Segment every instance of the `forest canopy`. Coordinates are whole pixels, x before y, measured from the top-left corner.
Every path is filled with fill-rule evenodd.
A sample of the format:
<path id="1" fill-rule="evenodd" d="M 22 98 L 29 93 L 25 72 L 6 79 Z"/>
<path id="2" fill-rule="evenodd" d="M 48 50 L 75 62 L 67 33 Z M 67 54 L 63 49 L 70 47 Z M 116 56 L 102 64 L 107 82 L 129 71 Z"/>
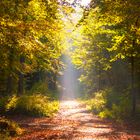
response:
<path id="1" fill-rule="evenodd" d="M 41 71 L 56 72 L 59 66 L 58 58 L 61 54 L 60 53 L 62 48 L 60 44 L 61 44 L 62 29 L 63 25 L 61 20 L 61 16 L 59 13 L 59 6 L 57 1 L 51 1 L 53 2 L 47 1 L 34 0 L 28 1 L 17 1 L 19 0 L 9 1 L 5 0 L 0 3 L 0 24 L 1 30 L 0 34 L 1 38 L 0 42 L 1 46 L 0 50 L 0 64 L 1 66 L 0 71 L 2 76 L 1 77 L 1 91 L 7 94 L 12 94 L 13 90 L 19 94 L 22 94 L 24 89 L 24 76 L 30 77 L 33 73 Z M 17 86 L 17 89 L 13 88 Z M 60 35 L 61 32 L 61 37 Z"/>
<path id="2" fill-rule="evenodd" d="M 0 97 L 11 96 L 13 100 L 27 99 L 26 96 L 30 95 L 30 99 L 32 100 L 32 94 L 34 94 L 50 92 L 51 96 L 56 96 L 53 94 L 57 94 L 58 81 L 57 77 L 61 76 L 65 67 L 65 65 L 62 59 L 65 54 L 70 56 L 73 64 L 80 72 L 79 80 L 83 87 L 81 91 L 83 95 L 87 94 L 91 97 L 96 99 L 92 103 L 99 99 L 106 103 L 103 108 L 118 110 L 127 112 L 134 114 L 139 110 L 140 96 L 140 41 L 140 0 L 92 0 L 87 2 L 80 0 L 75 0 L 71 1 L 67 0 L 1 0 L 0 5 Z M 41 102 L 42 98 L 46 101 L 46 99 L 42 95 L 36 96 Z M 70 47 L 68 55 L 65 50 L 69 47 Z M 122 106 L 129 107 L 122 110 L 120 109 Z M 127 108 L 130 111 L 126 111 Z"/>

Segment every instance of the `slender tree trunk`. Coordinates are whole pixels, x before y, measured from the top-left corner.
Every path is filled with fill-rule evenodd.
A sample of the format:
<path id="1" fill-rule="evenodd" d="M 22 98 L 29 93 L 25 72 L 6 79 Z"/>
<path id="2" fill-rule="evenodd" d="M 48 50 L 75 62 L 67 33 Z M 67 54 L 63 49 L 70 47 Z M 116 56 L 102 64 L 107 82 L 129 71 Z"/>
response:
<path id="1" fill-rule="evenodd" d="M 132 101 L 132 116 L 134 116 L 136 111 L 136 95 L 134 89 L 134 58 L 133 53 L 132 51 L 131 60 L 131 87 Z M 135 46 L 135 38 L 133 41 L 133 49 Z"/>
<path id="2" fill-rule="evenodd" d="M 136 95 L 134 89 L 134 58 L 132 55 L 131 60 L 131 87 L 132 101 L 132 116 L 134 116 L 136 111 Z"/>
<path id="3" fill-rule="evenodd" d="M 134 36 L 133 34 L 134 37 L 132 45 L 133 48 L 131 58 L 131 87 L 132 101 L 132 116 L 134 116 L 136 112 L 136 93 L 134 89 L 136 88 L 134 88 L 135 78 L 135 60 L 133 55 L 134 51 L 134 50 L 136 47 L 136 29 L 134 32 Z M 138 27 L 139 16 L 138 16 L 135 23 L 135 27 Z"/>
<path id="4" fill-rule="evenodd" d="M 132 45 L 133 48 L 131 58 L 131 87 L 132 101 L 132 116 L 134 116 L 136 111 L 136 94 L 134 90 L 134 67 L 135 69 L 134 62 L 134 56 L 133 55 L 134 51 L 133 53 L 135 46 L 136 48 L 136 33 L 134 30 L 134 37 Z M 138 17 L 135 24 L 136 28 L 138 25 L 138 21 L 139 17 Z"/>
<path id="5" fill-rule="evenodd" d="M 102 90 L 101 89 L 101 73 L 100 66 L 99 64 L 98 76 L 98 91 Z"/>
<path id="6" fill-rule="evenodd" d="M 7 84 L 6 91 L 8 95 L 11 95 L 12 94 L 13 86 L 13 78 L 11 73 L 12 73 L 13 62 L 14 60 L 13 59 L 14 55 L 13 57 L 14 53 L 14 52 L 12 48 L 11 48 L 9 56 L 9 68 L 7 80 Z"/>
<path id="7" fill-rule="evenodd" d="M 112 87 L 114 86 L 111 78 L 113 76 L 107 71 L 106 71 L 108 82 L 107 86 Z"/>
<path id="8" fill-rule="evenodd" d="M 19 75 L 18 84 L 18 94 L 19 96 L 23 94 L 24 90 L 24 75 L 22 71 L 19 71 Z M 25 60 L 24 56 L 20 56 L 20 63 L 23 70 L 24 68 L 24 64 Z"/>
<path id="9" fill-rule="evenodd" d="M 7 88 L 6 86 L 7 89 L 6 90 L 8 95 L 11 95 L 12 93 L 12 88 L 13 90 L 12 86 L 13 86 L 12 82 L 13 80 L 11 75 L 9 74 L 8 78 L 7 79 Z"/>

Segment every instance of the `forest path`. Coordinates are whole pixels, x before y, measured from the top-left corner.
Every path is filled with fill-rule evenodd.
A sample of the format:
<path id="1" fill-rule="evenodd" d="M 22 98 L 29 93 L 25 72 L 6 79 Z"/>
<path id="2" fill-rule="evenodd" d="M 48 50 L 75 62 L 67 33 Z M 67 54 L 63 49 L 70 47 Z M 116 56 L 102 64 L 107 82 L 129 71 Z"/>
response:
<path id="1" fill-rule="evenodd" d="M 84 105 L 75 100 L 71 100 L 73 101 L 61 101 L 61 106 L 60 110 L 57 115 L 53 118 L 27 118 L 19 117 L 15 120 L 24 128 L 25 128 L 26 133 L 18 138 L 15 139 L 17 140 L 140 140 L 140 131 L 132 129 L 135 127 L 129 127 L 126 125 L 122 125 L 108 120 L 104 120 L 97 117 L 88 112 L 88 111 Z"/>

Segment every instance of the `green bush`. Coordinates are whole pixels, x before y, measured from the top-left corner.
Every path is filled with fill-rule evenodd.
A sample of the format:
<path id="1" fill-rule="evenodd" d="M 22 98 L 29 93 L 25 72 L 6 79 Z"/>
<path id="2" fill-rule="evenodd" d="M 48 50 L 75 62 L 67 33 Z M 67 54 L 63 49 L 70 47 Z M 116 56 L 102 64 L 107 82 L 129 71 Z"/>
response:
<path id="1" fill-rule="evenodd" d="M 15 96 L 9 97 L 8 101 L 6 96 L 6 100 L 4 105 L 3 103 L 3 110 L 5 110 L 5 113 L 16 114 L 21 114 L 25 115 L 24 114 L 32 116 L 52 116 L 57 110 L 58 112 L 59 104 L 57 101 L 50 101 L 47 96 L 41 95 L 22 95 L 24 96 L 17 97 Z M 2 100 L 4 100 L 3 98 Z"/>
<path id="2" fill-rule="evenodd" d="M 49 90 L 45 82 L 39 82 L 35 84 L 34 85 L 28 92 L 29 95 L 40 94 L 47 96 L 51 99 L 53 100 L 57 100 L 59 97 L 58 91 L 56 90 Z"/>
<path id="3" fill-rule="evenodd" d="M 131 105 L 130 98 L 129 97 L 121 96 L 120 98 L 120 102 L 117 104 L 113 104 L 111 110 L 111 111 L 113 115 L 112 119 L 113 118 L 119 120 L 126 118 L 130 116 L 131 109 Z"/>
<path id="4" fill-rule="evenodd" d="M 48 88 L 46 83 L 44 82 L 39 82 L 35 84 L 34 85 L 29 91 L 28 90 L 29 94 L 35 94 L 33 93 L 37 94 L 41 94 L 46 95 L 48 94 Z"/>
<path id="5" fill-rule="evenodd" d="M 117 105 L 118 104 L 113 104 L 111 109 L 106 108 L 102 111 L 100 112 L 98 116 L 102 118 L 107 118 L 114 119 L 118 121 L 120 121 L 125 118 L 129 116 L 130 116 L 130 110 L 131 106 L 130 108 L 130 102 L 126 102 L 125 100 L 123 101 L 122 101 Z"/>
<path id="6" fill-rule="evenodd" d="M 6 112 L 7 111 L 11 110 L 11 111 L 15 109 L 17 105 L 18 99 L 18 97 L 14 95 L 14 96 L 8 98 L 8 99 L 4 107 L 5 107 Z"/>
<path id="7" fill-rule="evenodd" d="M 95 95 L 95 97 L 94 98 L 87 101 L 87 108 L 92 111 L 96 114 L 97 114 L 102 111 L 105 107 L 106 103 L 106 99 L 105 99 L 103 94 L 100 90 L 100 92 L 96 92 Z"/>
<path id="8" fill-rule="evenodd" d="M 101 118 L 108 118 L 112 119 L 113 118 L 112 114 L 113 115 L 111 111 L 112 110 L 110 110 L 106 108 L 97 115 Z"/>
<path id="9" fill-rule="evenodd" d="M 117 97 L 116 94 L 117 96 L 116 92 L 114 92 L 110 90 L 104 90 L 106 91 L 102 91 L 94 93 L 95 96 L 93 98 L 86 101 L 89 111 L 90 109 L 95 115 L 96 113 L 99 117 L 104 118 L 109 118 L 114 119 L 118 121 L 119 121 L 125 118 L 130 116 L 131 104 L 129 94 L 125 93 L 124 92 L 121 96 L 119 93 Z"/>

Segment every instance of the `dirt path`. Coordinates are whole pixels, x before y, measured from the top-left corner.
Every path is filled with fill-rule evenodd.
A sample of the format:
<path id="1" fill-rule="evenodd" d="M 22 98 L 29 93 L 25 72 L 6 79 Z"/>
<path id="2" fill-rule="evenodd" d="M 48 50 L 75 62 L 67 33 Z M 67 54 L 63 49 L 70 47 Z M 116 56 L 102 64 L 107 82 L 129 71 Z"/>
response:
<path id="1" fill-rule="evenodd" d="M 94 116 L 86 110 L 85 106 L 74 100 L 72 101 L 65 101 L 61 102 L 61 108 L 57 115 L 53 119 L 45 118 L 27 118 L 19 117 L 16 120 L 21 126 L 25 128 L 26 133 L 22 136 L 20 138 L 16 138 L 16 140 L 140 140 L 140 130 L 138 129 L 133 129 L 133 127 L 129 127 L 126 125 L 117 124 L 117 123 L 106 120 L 100 119 L 98 117 Z"/>

